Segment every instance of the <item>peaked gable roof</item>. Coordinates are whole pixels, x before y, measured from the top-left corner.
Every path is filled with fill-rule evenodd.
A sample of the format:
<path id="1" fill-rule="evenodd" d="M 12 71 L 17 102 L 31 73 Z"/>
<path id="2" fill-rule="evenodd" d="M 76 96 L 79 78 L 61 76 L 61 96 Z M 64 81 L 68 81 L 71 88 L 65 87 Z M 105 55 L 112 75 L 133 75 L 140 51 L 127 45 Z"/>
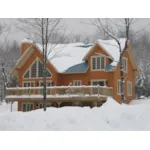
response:
<path id="1" fill-rule="evenodd" d="M 110 40 L 99 40 L 101 39 L 98 40 L 94 43 L 99 45 L 98 46 L 102 48 L 108 55 L 110 59 L 115 60 L 110 64 L 113 66 L 117 66 L 118 63 L 116 62 L 119 62 L 120 53 L 118 44 L 117 43 L 114 39 Z M 121 38 L 117 40 L 119 40 L 120 41 L 121 47 L 122 52 L 125 46 L 125 42 L 126 40 L 125 38 Z M 94 50 L 94 49 L 95 48 L 91 49 L 83 59 L 86 60 L 88 56 L 89 56 L 91 51 Z"/>
<path id="2" fill-rule="evenodd" d="M 93 51 L 95 46 L 98 44 L 108 55 L 111 60 L 112 60 L 111 63 L 107 64 L 106 70 L 110 71 L 114 71 L 118 63 L 120 54 L 118 45 L 116 41 L 114 40 L 98 40 L 93 44 L 76 43 L 62 44 L 58 44 L 56 45 L 52 44 L 48 44 L 48 51 L 50 51 L 50 53 L 48 55 L 49 62 L 53 65 L 57 72 L 62 73 L 85 73 L 88 68 L 88 64 L 86 63 L 86 59 L 89 55 L 91 51 Z M 41 53 L 42 51 L 42 47 L 41 45 L 37 43 L 33 43 L 33 41 L 26 39 L 21 42 L 23 42 L 32 43 Z M 119 39 L 121 44 L 121 48 L 123 51 L 125 44 L 125 39 Z M 134 68 L 136 68 L 136 66 L 135 62 L 133 62 Z M 129 53 L 129 55 L 132 55 L 132 53 Z M 133 56 L 130 56 L 130 58 L 133 58 Z"/>

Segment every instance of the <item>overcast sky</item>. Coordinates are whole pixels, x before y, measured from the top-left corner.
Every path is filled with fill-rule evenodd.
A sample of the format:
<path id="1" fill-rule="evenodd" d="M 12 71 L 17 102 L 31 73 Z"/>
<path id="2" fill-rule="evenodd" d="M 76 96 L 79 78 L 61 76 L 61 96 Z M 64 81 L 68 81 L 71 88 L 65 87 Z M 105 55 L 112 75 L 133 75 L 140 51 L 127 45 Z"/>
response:
<path id="1" fill-rule="evenodd" d="M 77 18 L 71 19 L 73 18 L 69 18 L 65 19 L 65 17 L 63 20 L 65 23 L 67 27 L 67 32 L 70 33 L 85 34 L 85 33 L 89 35 L 89 36 L 93 34 L 96 30 L 95 26 L 84 24 L 89 21 L 89 19 Z M 9 39 L 20 41 L 26 37 L 26 35 L 22 32 L 16 29 L 14 25 L 14 24 L 16 20 L 17 19 L 11 19 L 7 18 L 9 19 L 0 19 L 0 22 L 6 22 L 4 23 L 10 24 L 12 25 L 11 30 L 9 37 Z M 150 24 L 150 19 L 146 18 L 148 19 L 144 18 L 146 19 L 139 19 L 139 20 L 135 25 L 134 23 L 134 28 L 135 30 L 143 27 L 147 25 L 148 24 Z M 150 27 L 147 27 L 147 31 L 150 31 Z"/>

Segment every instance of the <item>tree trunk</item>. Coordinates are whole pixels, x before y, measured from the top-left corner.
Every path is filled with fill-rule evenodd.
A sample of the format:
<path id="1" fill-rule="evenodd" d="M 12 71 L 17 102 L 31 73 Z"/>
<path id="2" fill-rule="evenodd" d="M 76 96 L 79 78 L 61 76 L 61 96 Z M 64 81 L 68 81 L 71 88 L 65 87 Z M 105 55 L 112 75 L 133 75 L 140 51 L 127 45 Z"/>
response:
<path id="1" fill-rule="evenodd" d="M 122 55 L 120 58 L 120 70 L 121 84 L 121 97 L 122 103 L 125 103 L 124 94 L 124 74 L 122 60 Z"/>
<path id="2" fill-rule="evenodd" d="M 119 60 L 120 64 L 120 71 L 121 85 L 121 102 L 124 103 L 125 103 L 124 94 L 124 73 L 122 59 L 124 50 L 122 53 L 121 45 L 119 43 L 120 55 L 120 62 Z"/>

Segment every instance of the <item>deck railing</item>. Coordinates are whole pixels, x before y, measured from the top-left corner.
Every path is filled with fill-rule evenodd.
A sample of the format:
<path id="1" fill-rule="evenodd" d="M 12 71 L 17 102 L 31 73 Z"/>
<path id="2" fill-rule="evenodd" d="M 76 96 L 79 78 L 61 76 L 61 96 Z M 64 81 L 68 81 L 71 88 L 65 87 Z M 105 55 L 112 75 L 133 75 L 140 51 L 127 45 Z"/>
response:
<path id="1" fill-rule="evenodd" d="M 88 95 L 98 95 L 109 96 L 113 96 L 113 89 L 112 87 L 100 86 L 50 86 L 52 87 L 47 87 L 47 95 L 65 95 L 77 95 L 81 96 Z M 12 88 L 6 88 L 6 96 L 12 96 L 31 95 L 43 95 L 43 87 L 14 87 Z"/>

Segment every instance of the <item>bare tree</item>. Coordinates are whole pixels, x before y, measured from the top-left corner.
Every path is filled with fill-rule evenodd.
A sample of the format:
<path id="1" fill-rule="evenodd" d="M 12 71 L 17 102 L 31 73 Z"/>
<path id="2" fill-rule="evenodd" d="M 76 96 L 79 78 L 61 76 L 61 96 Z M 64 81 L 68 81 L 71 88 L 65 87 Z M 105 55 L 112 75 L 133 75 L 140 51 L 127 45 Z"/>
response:
<path id="1" fill-rule="evenodd" d="M 119 63 L 120 65 L 120 70 L 121 86 L 121 99 L 123 103 L 125 102 L 124 93 L 124 76 L 123 65 L 122 61 L 123 55 L 126 50 L 128 46 L 129 38 L 130 40 L 131 36 L 135 36 L 140 32 L 144 30 L 147 26 L 143 28 L 131 35 L 130 33 L 132 25 L 138 21 L 138 19 L 128 18 L 120 19 L 114 20 L 116 19 L 102 19 L 98 18 L 98 19 L 91 20 L 92 24 L 93 25 L 97 27 L 101 32 L 101 29 L 105 33 L 111 38 L 115 40 L 118 46 L 120 53 Z M 125 39 L 125 45 L 123 51 L 122 49 L 120 41 L 117 34 L 121 30 L 123 35 L 122 35 Z"/>
<path id="2" fill-rule="evenodd" d="M 5 90 L 7 82 L 7 75 L 5 71 L 6 65 L 5 67 L 4 58 L 4 51 L 6 50 L 5 48 L 8 43 L 7 44 L 7 39 L 11 28 L 12 27 L 5 24 L 0 23 L 0 42 L 1 40 L 0 45 L 0 49 L 1 53 L 0 58 L 0 75 L 1 89 L 3 88 L 5 92 Z M 2 96 L 2 91 L 1 94 Z"/>
<path id="3" fill-rule="evenodd" d="M 5 96 L 5 92 L 6 86 L 8 86 L 13 83 L 13 86 L 15 86 L 14 82 L 14 78 L 11 78 L 9 75 L 9 73 L 11 70 L 15 65 L 20 56 L 20 49 L 18 43 L 14 41 L 13 43 L 9 44 L 8 45 L 8 41 L 7 43 L 6 41 L 5 48 L 4 50 L 1 50 L 0 61 L 0 71 L 1 69 L 0 75 L 1 91 L 2 91 L 1 94 L 4 99 Z"/>
<path id="4" fill-rule="evenodd" d="M 36 43 L 40 43 L 42 47 L 43 55 L 43 84 L 44 88 L 43 91 L 44 107 L 44 111 L 46 111 L 46 96 L 47 98 L 46 89 L 46 67 L 47 57 L 50 53 L 54 52 L 56 46 L 60 43 L 61 43 L 62 39 L 63 39 L 64 33 L 60 34 L 62 35 L 58 37 L 60 38 L 56 38 L 57 35 L 61 35 L 59 34 L 58 34 L 63 28 L 63 33 L 65 30 L 64 26 L 65 25 L 61 24 L 61 19 L 40 18 L 39 18 L 34 18 L 30 19 L 19 19 L 19 23 L 21 23 L 21 27 L 20 25 L 18 26 L 17 24 L 17 27 L 26 33 L 30 39 L 34 41 Z M 49 59 L 52 59 L 61 55 L 60 52 L 56 52 L 58 53 L 54 53 L 54 55 Z M 51 43 L 51 45 L 47 44 L 50 43 Z"/>

